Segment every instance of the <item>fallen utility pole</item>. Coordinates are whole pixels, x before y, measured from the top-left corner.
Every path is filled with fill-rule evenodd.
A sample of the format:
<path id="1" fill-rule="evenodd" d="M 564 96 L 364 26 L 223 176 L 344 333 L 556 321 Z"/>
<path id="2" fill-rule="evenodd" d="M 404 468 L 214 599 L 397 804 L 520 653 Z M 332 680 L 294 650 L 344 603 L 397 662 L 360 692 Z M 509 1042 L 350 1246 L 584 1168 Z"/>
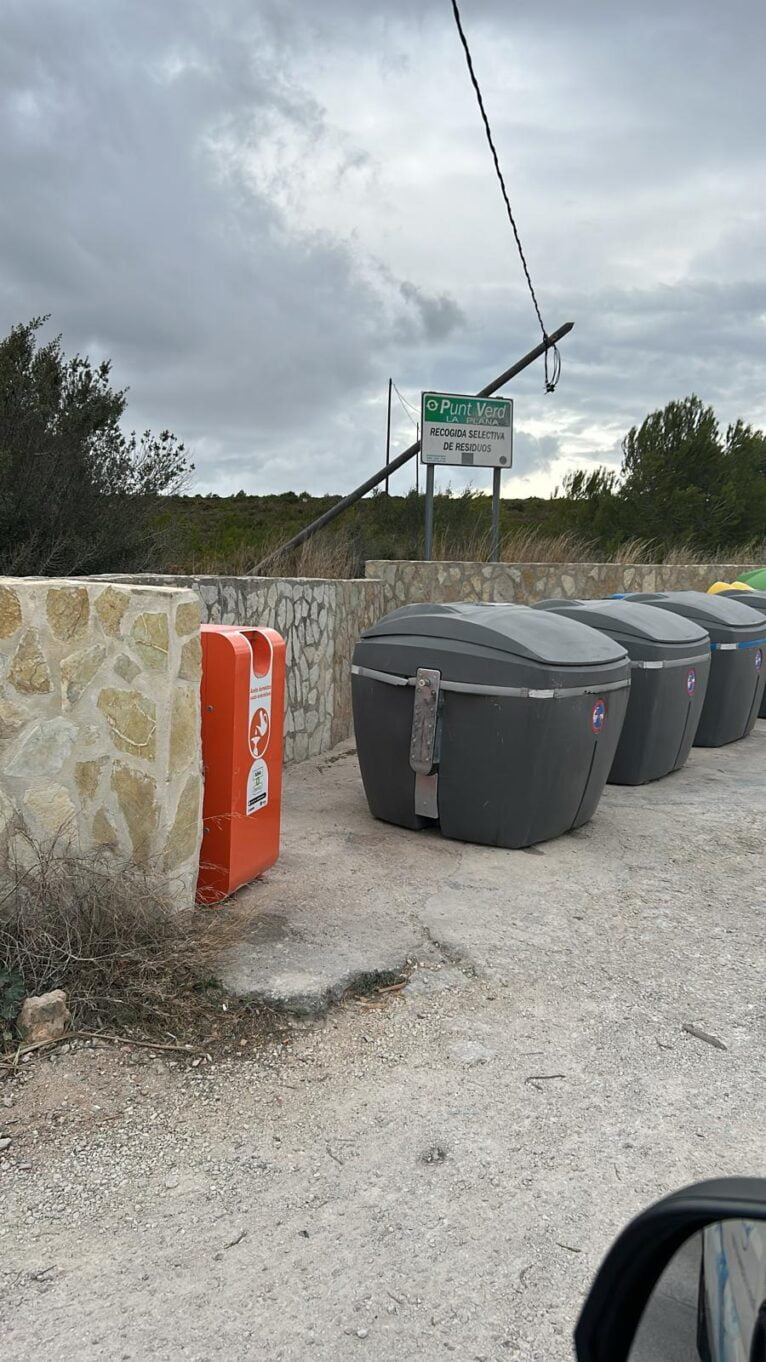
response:
<path id="1" fill-rule="evenodd" d="M 257 564 L 252 575 L 263 575 L 264 568 L 289 551 L 301 545 L 363 497 L 420 452 L 420 438 L 394 459 L 306 527 L 277 549 L 273 551 Z M 554 332 L 521 359 L 475 394 L 479 398 L 489 397 L 546 352 L 573 329 L 574 323 L 569 321 Z"/>

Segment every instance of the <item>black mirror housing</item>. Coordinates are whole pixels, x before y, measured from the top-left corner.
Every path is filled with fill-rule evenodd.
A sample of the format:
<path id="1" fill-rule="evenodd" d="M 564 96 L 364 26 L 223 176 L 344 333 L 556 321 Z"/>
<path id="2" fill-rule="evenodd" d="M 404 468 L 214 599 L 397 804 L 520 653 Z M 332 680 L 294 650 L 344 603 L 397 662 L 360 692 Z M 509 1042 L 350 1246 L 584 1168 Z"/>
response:
<path id="1" fill-rule="evenodd" d="M 726 1178 L 699 1183 L 681 1190 L 655 1204 L 632 1221 L 617 1239 L 600 1267 L 580 1315 L 575 1331 L 575 1348 L 578 1362 L 627 1362 L 637 1328 L 657 1281 L 675 1253 L 694 1233 L 715 1222 L 733 1219 L 766 1220 L 766 1178 Z"/>

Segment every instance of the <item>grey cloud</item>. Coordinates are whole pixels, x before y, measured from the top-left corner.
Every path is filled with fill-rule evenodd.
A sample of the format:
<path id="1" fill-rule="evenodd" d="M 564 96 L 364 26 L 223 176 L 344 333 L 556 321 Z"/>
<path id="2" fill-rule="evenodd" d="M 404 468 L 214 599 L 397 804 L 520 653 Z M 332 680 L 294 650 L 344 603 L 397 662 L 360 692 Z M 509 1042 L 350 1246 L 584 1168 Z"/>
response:
<path id="1" fill-rule="evenodd" d="M 446 294 L 431 297 L 411 282 L 403 281 L 400 285 L 400 293 L 407 302 L 413 304 L 421 318 L 425 339 L 433 341 L 445 340 L 456 327 L 464 321 L 463 312 L 454 300 Z"/>
<path id="2" fill-rule="evenodd" d="M 525 474 L 546 471 L 550 468 L 552 463 L 560 456 L 560 441 L 555 435 L 535 436 L 523 430 L 517 429 L 514 434 L 514 464 L 517 469 L 522 468 Z"/>
<path id="3" fill-rule="evenodd" d="M 448 303 L 423 294 L 403 298 L 396 281 L 349 242 L 312 230 L 289 231 L 273 201 L 253 187 L 246 166 L 277 117 L 305 128 L 321 127 L 321 109 L 270 65 L 273 30 L 248 18 L 247 6 L 227 1 L 215 13 L 202 3 L 177 5 L 123 4 L 95 8 L 83 0 L 32 0 L 9 6 L 2 19 L 0 179 L 9 189 L 0 202 L 0 231 L 4 264 L 0 272 L 0 318 L 5 328 L 38 312 L 52 312 L 52 327 L 63 330 L 65 347 L 112 355 L 116 379 L 132 384 L 135 419 L 174 425 L 193 442 L 199 437 L 240 452 L 304 429 L 369 384 L 382 349 L 399 338 L 414 308 L 419 324 L 408 329 L 413 344 L 447 324 Z"/>
<path id="4" fill-rule="evenodd" d="M 344 491 L 381 463 L 388 373 L 413 397 L 424 387 L 476 389 L 539 339 L 449 16 L 443 0 L 389 0 L 384 9 L 341 0 L 204 1 L 4 0 L 0 23 L 0 328 L 48 311 L 67 348 L 112 356 L 116 382 L 131 384 L 130 423 L 172 427 L 192 445 L 201 486 Z M 619 450 L 619 435 L 656 405 L 694 390 L 730 417 L 766 420 L 760 384 L 764 350 L 762 59 L 766 12 L 760 0 L 734 0 L 724 9 L 710 0 L 649 0 L 637 11 L 600 0 L 519 9 L 503 0 L 470 0 L 463 8 L 546 323 L 577 322 L 562 348 L 563 377 L 555 397 L 543 394 L 540 365 L 517 379 L 517 473 L 552 471 L 560 451 Z M 352 75 L 360 62 L 369 61 L 382 94 L 372 113 L 356 106 Z M 427 130 L 423 197 L 416 182 L 402 201 L 399 164 L 414 156 Z M 405 71 L 410 104 L 400 124 L 390 93 Z M 316 197 L 338 203 L 337 222 L 311 218 Z M 341 93 L 329 115 L 314 67 Z M 371 207 L 367 231 L 354 218 L 355 202 Z"/>
<path id="5" fill-rule="evenodd" d="M 551 297 L 550 326 L 575 318 L 575 330 L 561 342 L 562 376 L 555 395 L 544 393 L 541 360 L 520 375 L 504 390 L 515 399 L 516 426 L 514 472 L 518 476 L 551 470 L 557 458 L 573 450 L 584 459 L 618 463 L 623 435 L 652 410 L 694 391 L 706 402 L 713 405 L 724 423 L 740 417 L 757 425 L 766 425 L 766 404 L 762 389 L 766 303 L 766 281 L 757 279 L 722 283 L 711 280 L 692 280 L 673 288 L 655 285 L 644 289 L 605 289 Z M 474 332 L 469 364 L 462 344 L 441 357 L 442 387 L 478 388 L 538 341 L 524 294 L 510 291 L 482 312 L 481 336 Z M 523 430 L 550 424 L 557 433 L 539 436 Z M 414 375 L 404 375 L 414 386 Z"/>

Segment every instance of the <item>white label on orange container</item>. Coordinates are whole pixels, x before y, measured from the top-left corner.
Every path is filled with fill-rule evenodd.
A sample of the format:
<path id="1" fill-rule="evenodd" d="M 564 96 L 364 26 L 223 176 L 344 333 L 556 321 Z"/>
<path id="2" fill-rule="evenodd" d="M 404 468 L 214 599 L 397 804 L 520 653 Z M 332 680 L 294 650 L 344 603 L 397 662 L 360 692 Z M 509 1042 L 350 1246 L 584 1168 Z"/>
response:
<path id="1" fill-rule="evenodd" d="M 268 803 L 268 768 L 264 760 L 258 759 L 253 764 L 249 774 L 247 788 L 247 814 L 251 815 L 266 807 Z"/>
<path id="2" fill-rule="evenodd" d="M 268 671 L 259 677 L 251 664 L 248 741 L 251 755 L 254 759 L 248 779 L 247 790 L 247 815 L 253 814 L 268 806 L 268 769 L 263 758 L 269 746 L 271 723 L 272 674 L 273 651 L 269 639 L 270 658 Z"/>

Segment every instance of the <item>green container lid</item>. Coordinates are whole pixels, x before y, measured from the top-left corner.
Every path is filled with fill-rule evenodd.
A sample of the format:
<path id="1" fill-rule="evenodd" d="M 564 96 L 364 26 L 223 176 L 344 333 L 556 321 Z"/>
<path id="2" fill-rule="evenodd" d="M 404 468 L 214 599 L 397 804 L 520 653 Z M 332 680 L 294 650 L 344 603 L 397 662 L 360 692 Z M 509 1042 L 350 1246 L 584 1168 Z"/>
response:
<path id="1" fill-rule="evenodd" d="M 766 567 L 738 574 L 738 579 L 758 590 L 766 590 Z"/>

